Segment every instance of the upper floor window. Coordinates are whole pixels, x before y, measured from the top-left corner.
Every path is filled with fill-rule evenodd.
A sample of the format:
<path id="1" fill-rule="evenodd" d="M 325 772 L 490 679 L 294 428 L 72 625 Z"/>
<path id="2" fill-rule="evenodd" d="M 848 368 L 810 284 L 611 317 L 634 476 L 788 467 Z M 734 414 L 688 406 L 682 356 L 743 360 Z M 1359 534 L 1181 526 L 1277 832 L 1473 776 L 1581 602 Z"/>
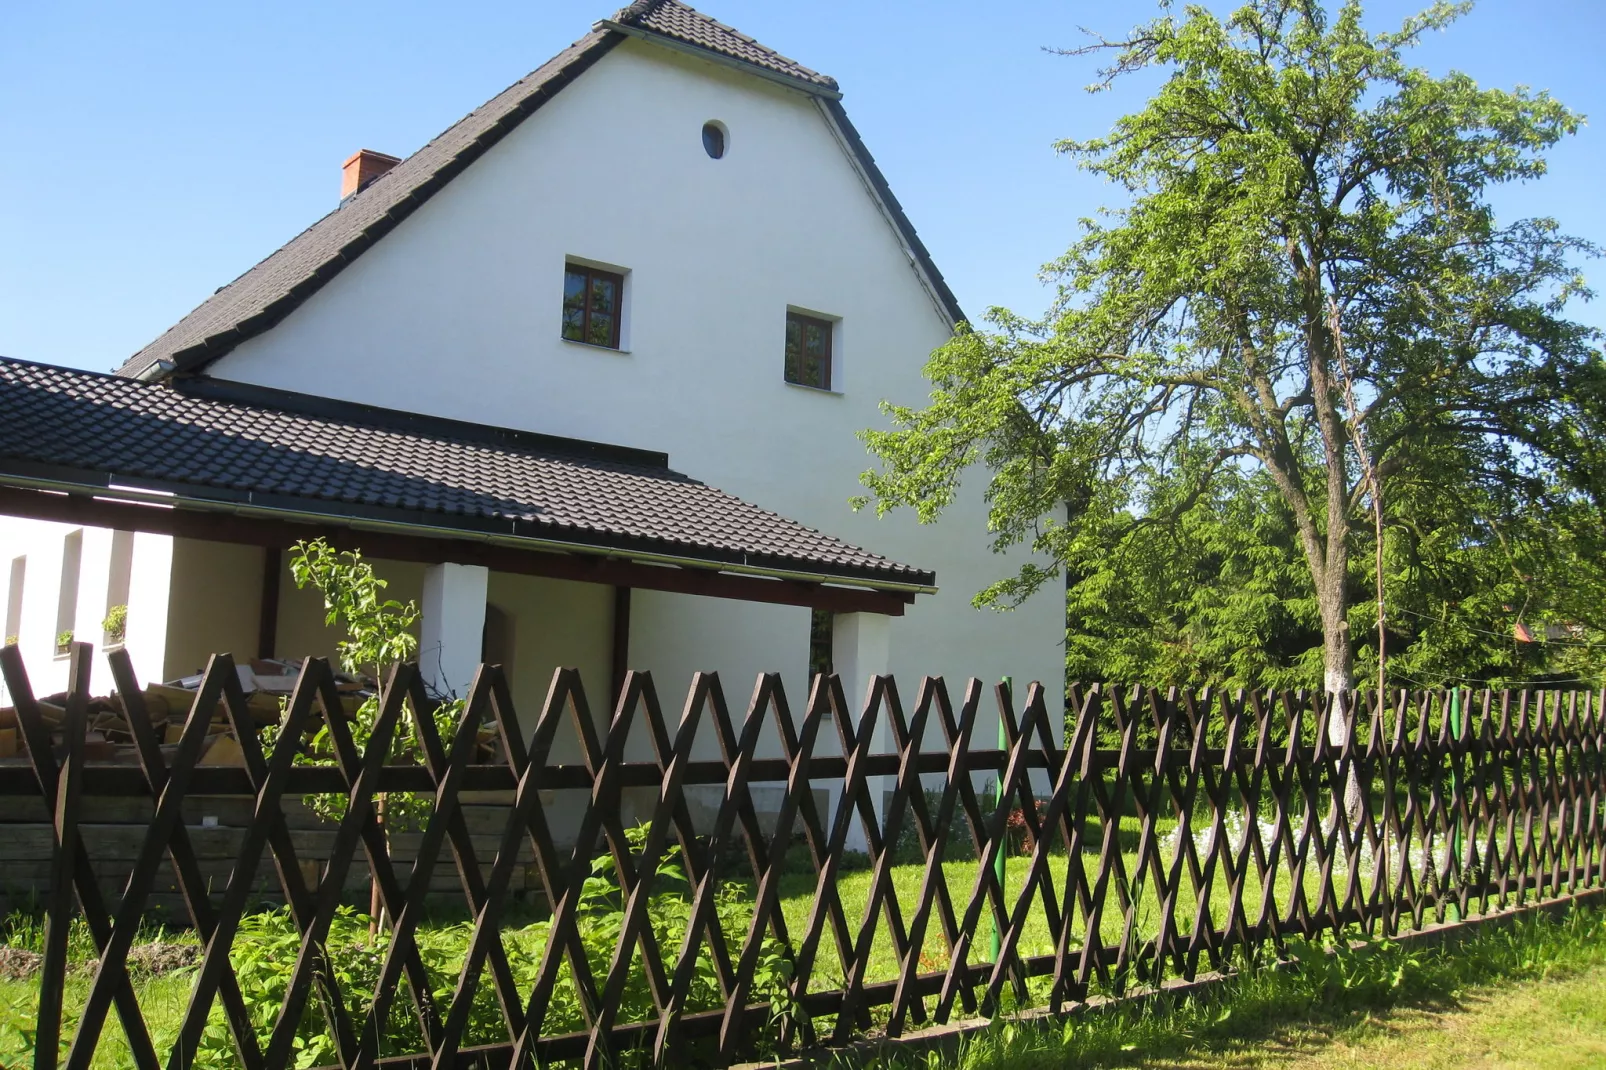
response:
<path id="1" fill-rule="evenodd" d="M 784 376 L 786 382 L 825 390 L 832 389 L 832 340 L 833 324 L 829 321 L 795 312 L 788 311 L 786 320 Z"/>
<path id="2" fill-rule="evenodd" d="M 616 349 L 620 347 L 620 331 L 622 315 L 623 279 L 619 274 L 570 262 L 566 267 L 562 317 L 562 338 L 569 340 Z"/>

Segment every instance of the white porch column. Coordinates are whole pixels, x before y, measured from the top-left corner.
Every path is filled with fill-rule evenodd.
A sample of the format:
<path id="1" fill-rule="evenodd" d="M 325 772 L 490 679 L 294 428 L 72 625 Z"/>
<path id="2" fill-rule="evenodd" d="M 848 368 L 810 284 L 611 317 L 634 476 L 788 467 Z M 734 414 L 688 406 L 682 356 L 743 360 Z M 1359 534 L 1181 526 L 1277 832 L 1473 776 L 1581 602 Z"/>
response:
<path id="1" fill-rule="evenodd" d="M 426 684 L 441 696 L 465 697 L 481 657 L 488 585 L 488 569 L 483 566 L 444 563 L 426 567 L 423 585 L 420 630 L 419 664 Z"/>
<path id="2" fill-rule="evenodd" d="M 889 672 L 890 632 L 891 617 L 881 614 L 860 612 L 835 614 L 833 618 L 832 641 L 832 667 L 840 678 L 856 732 L 871 679 Z M 873 776 L 867 779 L 868 793 L 879 822 L 884 825 L 886 796 L 895 787 L 895 777 Z M 869 747 L 869 754 L 892 753 L 894 746 L 888 718 L 884 709 L 877 721 Z M 847 845 L 850 849 L 864 851 L 867 847 L 861 823 L 856 819 L 850 823 Z M 841 800 L 841 787 L 833 791 L 832 816 Z"/>

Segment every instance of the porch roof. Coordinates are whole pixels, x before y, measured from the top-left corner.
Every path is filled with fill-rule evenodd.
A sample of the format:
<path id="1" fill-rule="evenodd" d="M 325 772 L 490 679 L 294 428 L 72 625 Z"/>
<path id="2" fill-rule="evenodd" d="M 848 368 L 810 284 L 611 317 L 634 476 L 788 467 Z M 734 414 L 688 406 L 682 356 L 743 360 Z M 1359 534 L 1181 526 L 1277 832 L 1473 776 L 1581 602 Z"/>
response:
<path id="1" fill-rule="evenodd" d="M 218 511 L 492 542 L 507 548 L 592 555 L 911 593 L 934 589 L 934 573 L 894 561 L 755 505 L 671 469 L 665 454 L 491 427 L 204 378 L 177 379 L 164 384 L 0 358 L 0 485 L 93 493 L 98 498 L 148 499 L 184 510 Z"/>

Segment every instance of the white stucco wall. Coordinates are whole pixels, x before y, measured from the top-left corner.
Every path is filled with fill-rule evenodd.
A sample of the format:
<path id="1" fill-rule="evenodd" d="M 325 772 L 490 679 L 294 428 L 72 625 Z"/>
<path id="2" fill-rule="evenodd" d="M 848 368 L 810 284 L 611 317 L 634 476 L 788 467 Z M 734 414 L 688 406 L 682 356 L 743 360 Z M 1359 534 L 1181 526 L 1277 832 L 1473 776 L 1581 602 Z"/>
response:
<path id="1" fill-rule="evenodd" d="M 101 628 L 111 604 L 109 583 L 114 532 L 107 529 L 0 516 L 0 614 L 11 604 L 11 562 L 19 556 L 26 557 L 20 624 L 16 636 L 35 695 L 42 696 L 63 690 L 67 684 L 68 660 L 55 654 L 55 640 L 59 630 L 72 630 L 75 640 L 91 642 L 96 648 L 91 680 L 92 694 L 108 693 L 113 685 L 104 654 L 106 639 Z M 133 541 L 124 646 L 130 653 L 137 677 L 144 683 L 163 679 L 167 637 L 172 538 L 138 533 Z M 81 530 L 83 534 L 75 605 L 68 622 L 58 621 L 63 575 L 63 551 L 67 535 Z"/>
<path id="2" fill-rule="evenodd" d="M 920 367 L 950 328 L 818 107 L 802 94 L 640 42 L 616 48 L 277 326 L 214 364 L 214 375 L 422 412 L 665 451 L 675 468 L 790 517 L 937 573 L 941 594 L 922 598 L 892 627 L 891 662 L 911 702 L 920 674 L 943 673 L 956 687 L 968 676 L 1044 680 L 1059 709 L 1063 600 L 1055 588 L 1008 615 L 970 608 L 971 595 L 1019 563 L 990 553 L 979 486 L 971 486 L 937 526 L 919 527 L 907 513 L 880 520 L 846 506 L 870 460 L 854 433 L 883 423 L 881 399 L 918 405 L 927 393 Z M 807 611 L 641 594 L 633 620 L 632 659 L 674 691 L 698 668 L 720 669 L 734 702 L 744 702 L 761 667 L 786 671 L 793 701 L 800 705 L 807 644 Z M 628 269 L 628 353 L 592 348 L 558 338 L 564 259 L 572 256 Z M 783 319 L 789 306 L 838 317 L 836 393 L 825 393 L 783 383 Z M 711 118 L 728 125 L 730 150 L 717 162 L 704 155 L 699 130 Z"/>

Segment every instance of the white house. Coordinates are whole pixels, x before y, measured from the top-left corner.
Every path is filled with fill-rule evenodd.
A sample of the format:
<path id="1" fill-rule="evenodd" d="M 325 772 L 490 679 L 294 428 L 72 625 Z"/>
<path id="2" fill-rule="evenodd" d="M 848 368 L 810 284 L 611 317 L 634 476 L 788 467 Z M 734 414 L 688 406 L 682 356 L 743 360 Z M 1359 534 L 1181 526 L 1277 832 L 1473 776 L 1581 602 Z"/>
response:
<path id="1" fill-rule="evenodd" d="M 297 536 L 327 532 L 377 558 L 395 593 L 423 606 L 423 663 L 445 688 L 460 688 L 483 652 L 509 664 L 520 708 L 535 710 L 554 664 L 576 665 L 600 699 L 622 666 L 652 670 L 673 716 L 694 670 L 719 670 L 735 707 L 745 704 L 757 673 L 776 670 L 801 704 L 811 666 L 830 660 L 857 699 L 870 673 L 894 672 L 908 693 L 923 674 L 1044 682 L 1056 721 L 1061 708 L 1063 602 L 1051 589 L 1008 614 L 972 608 L 971 596 L 1022 560 L 991 552 L 979 476 L 936 526 L 848 507 L 870 459 L 855 432 L 885 423 L 879 403 L 924 401 L 923 363 L 962 314 L 843 109 L 837 84 L 673 0 L 645 0 L 626 8 L 404 160 L 364 150 L 346 163 L 344 197 L 325 217 L 218 292 L 108 378 L 6 361 L 0 371 L 0 508 L 13 515 L 0 538 L 0 581 L 10 566 L 7 621 L 42 692 L 62 682 L 56 635 L 99 641 L 108 607 L 127 605 L 126 644 L 143 679 L 192 673 L 206 654 L 333 654 L 316 597 L 289 582 L 282 551 Z"/>

